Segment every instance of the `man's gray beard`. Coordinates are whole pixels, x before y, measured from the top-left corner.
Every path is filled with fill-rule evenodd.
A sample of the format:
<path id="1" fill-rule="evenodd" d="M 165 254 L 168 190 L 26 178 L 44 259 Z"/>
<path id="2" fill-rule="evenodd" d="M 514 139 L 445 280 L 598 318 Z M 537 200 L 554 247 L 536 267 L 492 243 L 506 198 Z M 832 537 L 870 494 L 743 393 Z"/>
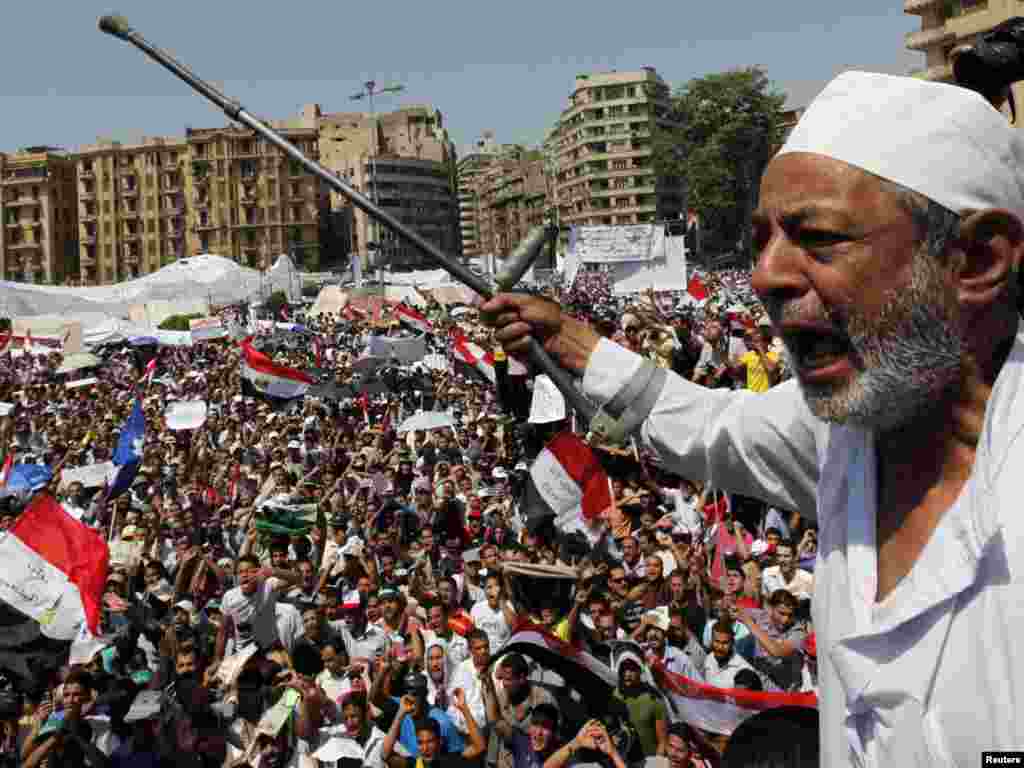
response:
<path id="1" fill-rule="evenodd" d="M 801 380 L 801 388 L 810 410 L 823 421 L 882 432 L 890 431 L 907 423 L 936 405 L 947 391 L 958 383 L 961 377 L 963 346 L 957 308 L 942 268 L 923 248 L 914 257 L 910 286 L 893 293 L 876 318 L 850 311 L 843 329 L 849 337 L 851 348 L 849 355 L 855 369 L 854 378 L 838 386 L 809 384 Z"/>

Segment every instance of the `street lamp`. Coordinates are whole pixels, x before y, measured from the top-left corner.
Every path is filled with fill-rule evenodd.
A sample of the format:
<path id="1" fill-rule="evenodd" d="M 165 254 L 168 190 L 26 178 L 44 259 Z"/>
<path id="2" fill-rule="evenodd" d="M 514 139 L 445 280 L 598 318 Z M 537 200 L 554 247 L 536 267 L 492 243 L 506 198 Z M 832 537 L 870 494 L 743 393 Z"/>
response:
<path id="1" fill-rule="evenodd" d="M 371 174 L 370 185 L 371 199 L 375 206 L 378 202 L 376 194 L 376 168 L 375 163 L 377 135 L 375 119 L 374 97 L 383 94 L 398 93 L 404 90 L 404 86 L 400 84 L 394 84 L 380 88 L 375 80 L 369 80 L 364 83 L 364 89 L 350 97 L 351 101 L 368 99 L 370 106 L 370 123 L 372 139 L 370 149 L 370 168 Z M 380 227 L 375 221 L 372 228 L 374 232 L 373 240 L 378 251 L 380 250 Z M 383 268 L 378 266 L 378 278 Z"/>

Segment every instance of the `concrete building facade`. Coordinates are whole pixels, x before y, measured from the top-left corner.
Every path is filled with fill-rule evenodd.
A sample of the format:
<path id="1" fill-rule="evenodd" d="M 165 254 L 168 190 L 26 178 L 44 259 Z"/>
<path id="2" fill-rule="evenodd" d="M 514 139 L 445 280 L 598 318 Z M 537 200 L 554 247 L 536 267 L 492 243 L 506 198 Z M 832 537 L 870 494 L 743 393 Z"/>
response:
<path id="1" fill-rule="evenodd" d="M 317 130 L 321 164 L 341 177 L 400 221 L 448 254 L 458 255 L 459 238 L 454 149 L 445 129 L 441 112 L 427 105 L 411 106 L 373 116 L 365 113 L 323 113 L 319 105 L 305 106 L 301 116 L 288 121 L 287 125 L 299 125 Z M 359 254 L 367 267 L 375 250 L 394 268 L 413 267 L 426 263 L 417 250 L 397 240 L 391 232 L 377 226 L 369 217 L 336 191 L 330 194 L 330 208 L 333 214 L 350 210 L 351 252 Z"/>
<path id="2" fill-rule="evenodd" d="M 298 265 L 316 271 L 320 264 L 319 233 L 322 216 L 327 206 L 327 195 L 321 180 L 249 129 L 225 127 L 212 129 L 191 129 L 187 131 L 187 160 L 184 171 L 184 193 L 189 205 L 187 220 L 188 250 L 193 253 L 211 252 L 230 257 L 247 267 L 266 269 L 283 253 L 290 253 Z M 281 128 L 280 132 L 310 159 L 319 159 L 318 139 L 316 129 Z"/>
<path id="3" fill-rule="evenodd" d="M 126 280 L 151 272 L 176 259 L 186 255 L 185 226 L 184 170 L 187 147 L 184 139 L 173 137 L 150 137 L 129 145 L 105 140 L 79 149 L 75 155 L 77 199 L 79 227 L 79 278 L 83 285 L 104 284 Z"/>
<path id="4" fill-rule="evenodd" d="M 36 283 L 75 283 L 77 279 L 75 244 L 77 240 L 77 220 L 74 161 L 63 153 L 44 147 L 38 147 L 11 154 L 0 154 L 0 214 L 3 224 L 0 234 L 0 275 L 3 280 Z"/>
<path id="5" fill-rule="evenodd" d="M 495 162 L 481 173 L 477 186 L 479 198 L 478 219 L 479 245 L 481 252 L 493 254 L 499 259 L 505 259 L 533 227 L 543 225 L 549 206 L 549 182 L 543 159 L 538 151 L 524 151 L 516 157 L 506 157 Z"/>
<path id="6" fill-rule="evenodd" d="M 670 91 L 668 86 L 653 68 L 647 67 L 637 71 L 601 73 L 578 76 L 566 107 L 545 145 L 547 152 L 554 155 L 555 193 L 560 225 L 626 225 L 677 218 L 685 207 L 685 194 L 678 179 L 657 178 L 651 166 L 653 133 L 659 125 L 669 126 Z"/>
<path id="7" fill-rule="evenodd" d="M 486 131 L 474 145 L 465 149 L 460 155 L 457 166 L 457 181 L 460 235 L 463 261 L 468 262 L 494 252 L 492 243 L 482 244 L 480 232 L 480 218 L 486 211 L 482 208 L 481 197 L 485 172 L 497 163 L 507 159 L 517 160 L 525 150 L 522 146 L 513 144 L 497 144 L 492 131 Z"/>
<path id="8" fill-rule="evenodd" d="M 919 77 L 940 82 L 952 82 L 953 75 L 950 54 L 958 46 L 971 43 L 981 34 L 1012 17 L 1021 16 L 1024 5 L 1018 0 L 903 0 L 904 13 L 920 17 L 922 29 L 907 33 L 905 40 L 906 48 L 921 52 L 925 55 L 925 67 L 914 74 Z M 1024 87 L 1019 83 L 1013 86 L 1015 100 L 1018 105 L 1024 103 Z"/>

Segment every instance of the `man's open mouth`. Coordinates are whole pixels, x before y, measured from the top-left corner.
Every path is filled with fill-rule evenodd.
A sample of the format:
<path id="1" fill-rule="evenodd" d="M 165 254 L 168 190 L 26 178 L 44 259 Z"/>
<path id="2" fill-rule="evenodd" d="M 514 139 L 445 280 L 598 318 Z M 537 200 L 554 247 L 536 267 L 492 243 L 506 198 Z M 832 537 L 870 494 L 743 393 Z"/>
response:
<path id="1" fill-rule="evenodd" d="M 813 370 L 828 367 L 849 354 L 851 347 L 849 340 L 844 336 L 829 331 L 814 329 L 791 329 L 785 332 L 786 345 L 793 355 L 798 368 L 805 370 Z"/>

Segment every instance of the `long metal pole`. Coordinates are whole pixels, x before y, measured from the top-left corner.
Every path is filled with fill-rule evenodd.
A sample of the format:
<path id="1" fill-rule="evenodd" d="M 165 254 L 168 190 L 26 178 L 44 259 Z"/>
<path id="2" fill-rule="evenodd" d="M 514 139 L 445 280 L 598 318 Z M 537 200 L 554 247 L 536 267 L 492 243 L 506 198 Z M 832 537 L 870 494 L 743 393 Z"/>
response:
<path id="1" fill-rule="evenodd" d="M 446 270 L 454 277 L 486 300 L 492 298 L 494 294 L 489 284 L 457 260 L 449 257 L 438 248 L 414 231 L 403 224 L 328 170 L 304 155 L 282 136 L 249 113 L 237 102 L 227 97 L 215 87 L 200 78 L 184 65 L 134 31 L 122 16 L 104 16 L 99 21 L 100 30 L 131 43 L 223 110 L 228 117 L 248 127 L 345 197 L 379 224 L 383 224 L 421 251 L 426 257 Z M 548 376 L 571 405 L 579 410 L 582 416 L 589 421 L 597 411 L 596 406 L 583 395 L 572 376 L 555 362 L 539 342 L 531 338 L 528 343 L 527 351 L 530 362 Z"/>

